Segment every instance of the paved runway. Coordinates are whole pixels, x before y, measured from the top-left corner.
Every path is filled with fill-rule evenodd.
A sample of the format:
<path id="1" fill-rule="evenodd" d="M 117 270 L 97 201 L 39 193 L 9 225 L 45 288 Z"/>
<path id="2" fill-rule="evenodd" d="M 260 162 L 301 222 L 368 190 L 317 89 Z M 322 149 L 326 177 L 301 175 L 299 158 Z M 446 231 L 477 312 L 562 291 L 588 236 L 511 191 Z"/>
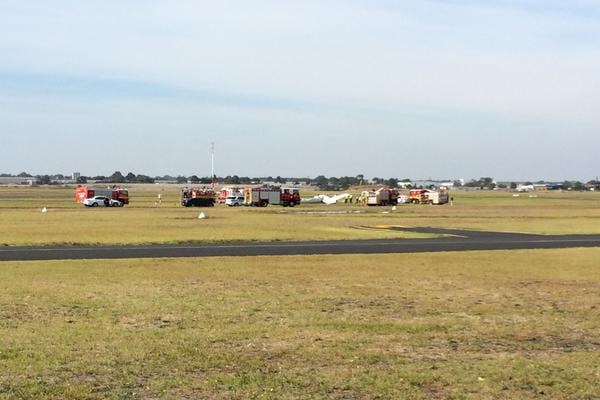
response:
<path id="1" fill-rule="evenodd" d="M 453 230 L 433 228 L 391 228 L 398 230 L 449 235 L 454 235 L 431 239 L 396 239 L 284 242 L 211 244 L 168 245 L 87 246 L 0 247 L 0 261 L 31 260 L 97 259 L 180 257 L 249 256 L 272 255 L 352 254 L 375 254 L 483 250 L 520 249 L 540 249 L 582 247 L 600 247 L 600 235 L 541 235 Z"/>

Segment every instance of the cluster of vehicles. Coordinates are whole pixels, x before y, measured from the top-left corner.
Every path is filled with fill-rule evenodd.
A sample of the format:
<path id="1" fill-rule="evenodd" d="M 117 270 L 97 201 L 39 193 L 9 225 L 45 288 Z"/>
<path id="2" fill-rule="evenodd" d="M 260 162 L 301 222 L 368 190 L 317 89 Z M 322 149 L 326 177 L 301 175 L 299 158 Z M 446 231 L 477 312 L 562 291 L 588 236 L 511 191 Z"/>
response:
<path id="1" fill-rule="evenodd" d="M 103 196 L 93 196 L 95 197 L 85 199 L 83 202 L 83 205 L 89 207 L 107 206 L 108 207 L 121 207 L 125 204 L 121 201 L 110 198 Z"/>
<path id="2" fill-rule="evenodd" d="M 242 189 L 233 187 L 235 188 L 224 188 L 219 192 L 217 201 L 221 204 L 225 204 L 229 206 L 255 206 L 264 207 L 270 204 L 291 207 L 301 204 L 301 200 L 299 190 L 295 188 L 261 187 L 257 188 L 246 188 Z M 417 189 L 410 190 L 408 195 L 401 194 L 399 190 L 385 187 L 376 190 L 368 191 L 364 191 L 356 198 L 356 203 L 367 206 L 380 206 L 395 205 L 404 203 L 423 204 L 446 204 L 449 200 L 448 192 L 445 190 Z M 327 204 L 332 204 L 343 199 L 345 203 L 352 202 L 352 195 L 346 193 L 341 195 L 331 197 L 325 196 L 332 200 L 331 202 L 324 201 Z M 313 203 L 315 198 L 310 199 L 303 199 L 308 203 Z"/>
<path id="3" fill-rule="evenodd" d="M 181 189 L 181 205 L 187 207 L 211 207 L 218 203 L 233 207 L 246 206 L 265 207 L 269 205 L 280 205 L 284 207 L 292 207 L 301 204 L 300 192 L 298 188 L 264 186 L 243 188 L 233 187 L 226 187 L 217 192 L 210 188 L 185 187 Z M 399 190 L 383 187 L 377 190 L 363 191 L 356 199 L 356 203 L 367 206 L 380 206 L 395 205 L 404 203 L 425 204 L 448 204 L 449 198 L 447 190 L 416 189 L 410 190 L 408 196 L 401 194 Z M 75 198 L 77 202 L 89 207 L 121 207 L 129 203 L 129 194 L 127 189 L 115 187 L 111 188 L 96 188 L 81 186 L 75 190 Z M 338 197 L 343 198 L 345 202 L 352 201 L 352 197 L 349 193 Z"/>
<path id="4" fill-rule="evenodd" d="M 438 205 L 448 203 L 449 198 L 447 190 L 416 189 L 410 190 L 408 196 L 401 194 L 399 190 L 385 187 L 377 190 L 369 191 L 363 191 L 357 200 L 357 203 L 368 206 L 380 206 L 395 205 L 405 203 Z"/>
<path id="5" fill-rule="evenodd" d="M 76 202 L 88 207 L 97 207 L 101 206 L 108 207 L 121 207 L 129 203 L 129 194 L 127 189 L 117 188 L 94 188 L 83 186 L 78 186 L 75 191 L 75 198 Z"/>
<path id="6" fill-rule="evenodd" d="M 213 206 L 217 201 L 221 204 L 225 204 L 232 207 L 247 206 L 265 207 L 269 205 L 280 205 L 286 207 L 292 207 L 301 203 L 300 194 L 299 189 L 293 188 L 267 187 L 256 187 L 246 188 L 228 187 L 222 189 L 217 195 L 212 189 L 206 188 L 183 188 L 181 196 L 181 205 L 186 207 L 195 206 Z"/>

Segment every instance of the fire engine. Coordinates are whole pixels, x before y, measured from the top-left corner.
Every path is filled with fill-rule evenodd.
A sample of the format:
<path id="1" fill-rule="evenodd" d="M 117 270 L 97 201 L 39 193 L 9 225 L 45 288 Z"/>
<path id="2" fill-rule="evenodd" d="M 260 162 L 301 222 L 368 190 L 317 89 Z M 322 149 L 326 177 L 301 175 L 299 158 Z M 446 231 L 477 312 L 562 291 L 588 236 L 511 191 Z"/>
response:
<path id="1" fill-rule="evenodd" d="M 399 192 L 395 189 L 387 188 L 383 187 L 379 189 L 371 191 L 363 191 L 358 199 L 358 203 L 363 205 L 376 206 L 396 205 L 398 202 Z"/>
<path id="2" fill-rule="evenodd" d="M 244 204 L 248 206 L 257 206 L 264 207 L 270 204 L 277 205 L 281 205 L 285 207 L 289 206 L 291 207 L 300 204 L 300 194 L 298 189 L 294 188 L 261 187 L 260 187 L 258 188 L 248 188 L 244 189 Z"/>
<path id="3" fill-rule="evenodd" d="M 181 195 L 181 205 L 187 207 L 195 206 L 204 207 L 209 207 L 214 206 L 215 202 L 215 194 L 214 190 L 206 188 L 182 188 Z"/>
<path id="4" fill-rule="evenodd" d="M 83 203 L 85 199 L 90 198 L 97 196 L 104 196 L 111 199 L 120 201 L 124 204 L 129 204 L 128 189 L 118 188 L 95 188 L 83 186 L 80 186 L 75 189 L 75 199 L 77 203 Z"/>
<path id="5" fill-rule="evenodd" d="M 409 191 L 409 202 L 417 204 L 444 204 L 448 203 L 448 195 L 447 191 L 443 190 L 438 191 L 426 189 L 414 189 Z"/>

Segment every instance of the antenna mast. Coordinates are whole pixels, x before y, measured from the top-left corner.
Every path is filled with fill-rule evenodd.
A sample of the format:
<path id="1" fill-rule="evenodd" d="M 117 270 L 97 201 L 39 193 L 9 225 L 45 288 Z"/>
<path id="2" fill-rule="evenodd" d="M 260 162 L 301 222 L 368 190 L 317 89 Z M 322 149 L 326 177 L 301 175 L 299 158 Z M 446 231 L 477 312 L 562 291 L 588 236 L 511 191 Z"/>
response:
<path id="1" fill-rule="evenodd" d="M 214 151 L 215 143 L 213 142 L 211 142 L 211 187 L 214 191 L 216 178 L 214 170 Z"/>

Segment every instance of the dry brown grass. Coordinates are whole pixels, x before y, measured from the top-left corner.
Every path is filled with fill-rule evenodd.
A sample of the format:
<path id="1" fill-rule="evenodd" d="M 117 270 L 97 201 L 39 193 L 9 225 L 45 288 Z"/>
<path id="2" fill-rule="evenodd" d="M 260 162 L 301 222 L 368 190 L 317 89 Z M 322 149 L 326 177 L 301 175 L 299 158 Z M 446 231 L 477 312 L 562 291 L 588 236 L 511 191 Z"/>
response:
<path id="1" fill-rule="evenodd" d="M 570 249 L 566 250 L 510 251 L 400 255 L 280 257 L 36 262 L 4 262 L 0 271 L 0 398 L 172 398 L 310 398 L 369 399 L 374 398 L 595 399 L 598 393 L 600 334 L 600 249 Z"/>
<path id="2" fill-rule="evenodd" d="M 230 208 L 225 206 L 187 209 L 178 204 L 178 186 L 145 185 L 132 187 L 131 192 L 132 205 L 117 209 L 88 209 L 74 203 L 73 188 L 0 188 L 0 245 L 159 243 L 345 239 L 406 237 L 417 237 L 421 235 L 381 230 L 356 229 L 357 227 L 382 225 L 421 226 L 540 233 L 600 233 L 600 193 L 544 193 L 530 199 L 527 194 L 515 199 L 508 192 L 453 192 L 454 206 L 425 206 L 403 205 L 392 211 L 390 207 L 360 207 L 348 204 L 330 206 L 320 205 L 307 205 L 291 208 L 272 206 L 265 208 Z M 209 218 L 201 221 L 196 217 L 202 210 Z M 162 194 L 162 205 L 156 204 L 158 192 Z M 48 213 L 40 213 L 42 207 L 48 207 Z"/>

